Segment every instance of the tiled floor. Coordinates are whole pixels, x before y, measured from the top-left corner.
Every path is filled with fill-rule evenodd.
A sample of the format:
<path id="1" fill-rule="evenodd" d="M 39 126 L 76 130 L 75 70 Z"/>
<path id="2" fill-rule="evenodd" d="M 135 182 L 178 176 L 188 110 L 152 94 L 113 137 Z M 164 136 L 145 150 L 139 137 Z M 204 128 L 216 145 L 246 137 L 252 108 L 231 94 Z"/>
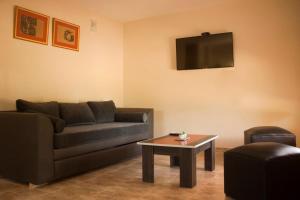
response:
<path id="1" fill-rule="evenodd" d="M 141 167 L 141 157 L 136 158 L 114 165 L 56 182 L 34 189 L 29 189 L 28 185 L 24 185 L 0 178 L 0 200 L 12 200 L 10 199 L 31 200 L 77 200 L 126 199 L 151 199 L 155 200 L 166 199 L 183 200 L 187 199 L 208 200 L 222 200 L 226 199 L 223 190 L 223 150 L 218 149 L 216 155 L 216 170 L 213 172 L 206 172 L 203 168 L 203 153 L 199 154 L 197 160 L 197 185 L 191 189 L 179 187 L 179 168 L 169 168 L 169 157 L 165 156 L 155 156 L 155 184 L 143 183 L 141 179 L 142 172 Z"/>

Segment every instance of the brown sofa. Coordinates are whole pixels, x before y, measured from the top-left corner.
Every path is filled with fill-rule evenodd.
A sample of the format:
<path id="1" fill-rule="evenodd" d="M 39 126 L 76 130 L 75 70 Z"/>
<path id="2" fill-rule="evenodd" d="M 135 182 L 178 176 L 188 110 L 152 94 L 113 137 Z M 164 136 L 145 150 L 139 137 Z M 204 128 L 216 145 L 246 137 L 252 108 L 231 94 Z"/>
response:
<path id="1" fill-rule="evenodd" d="M 43 103 L 34 103 L 18 100 L 17 105 L 18 111 L 8 112 L 0 112 L 0 175 L 21 182 L 39 185 L 89 170 L 108 165 L 133 156 L 140 154 L 141 150 L 136 142 L 153 137 L 153 109 L 141 108 L 115 108 L 113 101 L 103 102 L 92 102 L 76 104 L 51 102 Z"/>

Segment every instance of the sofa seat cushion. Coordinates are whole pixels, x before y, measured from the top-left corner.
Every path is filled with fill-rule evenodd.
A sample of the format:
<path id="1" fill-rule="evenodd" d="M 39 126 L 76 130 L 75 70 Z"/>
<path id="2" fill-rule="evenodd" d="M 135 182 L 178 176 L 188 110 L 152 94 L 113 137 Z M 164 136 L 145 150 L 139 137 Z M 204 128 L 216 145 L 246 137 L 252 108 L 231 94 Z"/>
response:
<path id="1" fill-rule="evenodd" d="M 99 150 L 133 142 L 148 138 L 147 132 L 148 130 L 148 125 L 144 123 L 135 123 L 113 122 L 111 123 L 105 123 L 89 125 L 85 125 L 69 127 L 66 127 L 62 133 L 54 135 L 54 148 L 58 149 L 77 146 L 87 144 L 92 144 L 97 146 L 95 150 Z M 94 144 L 98 142 L 98 145 Z"/>

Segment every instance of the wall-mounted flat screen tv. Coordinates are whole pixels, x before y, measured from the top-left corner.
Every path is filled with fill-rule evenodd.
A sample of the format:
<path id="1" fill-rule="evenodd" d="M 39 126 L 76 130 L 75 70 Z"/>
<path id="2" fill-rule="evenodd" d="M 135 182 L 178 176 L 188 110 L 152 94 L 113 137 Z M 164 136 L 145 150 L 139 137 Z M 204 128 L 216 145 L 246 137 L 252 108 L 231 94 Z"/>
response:
<path id="1" fill-rule="evenodd" d="M 212 34 L 204 33 L 200 36 L 176 39 L 176 46 L 177 68 L 179 70 L 201 69 L 208 68 L 215 68 L 232 67 L 234 66 L 233 49 L 233 36 L 232 32 L 225 32 L 227 33 Z"/>

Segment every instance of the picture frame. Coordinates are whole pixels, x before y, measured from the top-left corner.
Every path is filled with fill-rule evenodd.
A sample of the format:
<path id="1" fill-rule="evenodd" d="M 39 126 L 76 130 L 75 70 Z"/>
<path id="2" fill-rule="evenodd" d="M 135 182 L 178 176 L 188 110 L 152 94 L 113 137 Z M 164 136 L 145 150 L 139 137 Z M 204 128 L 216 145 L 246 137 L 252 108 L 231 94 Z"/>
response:
<path id="1" fill-rule="evenodd" d="M 74 24 L 55 18 L 53 18 L 53 25 L 52 44 L 53 46 L 63 48 L 72 50 L 77 51 L 79 51 L 80 28 L 80 26 Z"/>
<path id="2" fill-rule="evenodd" d="M 47 45 L 48 45 L 48 41 L 49 23 L 50 17 L 46 15 L 24 8 L 17 6 L 15 6 L 14 31 L 14 38 L 28 41 L 42 44 Z"/>

